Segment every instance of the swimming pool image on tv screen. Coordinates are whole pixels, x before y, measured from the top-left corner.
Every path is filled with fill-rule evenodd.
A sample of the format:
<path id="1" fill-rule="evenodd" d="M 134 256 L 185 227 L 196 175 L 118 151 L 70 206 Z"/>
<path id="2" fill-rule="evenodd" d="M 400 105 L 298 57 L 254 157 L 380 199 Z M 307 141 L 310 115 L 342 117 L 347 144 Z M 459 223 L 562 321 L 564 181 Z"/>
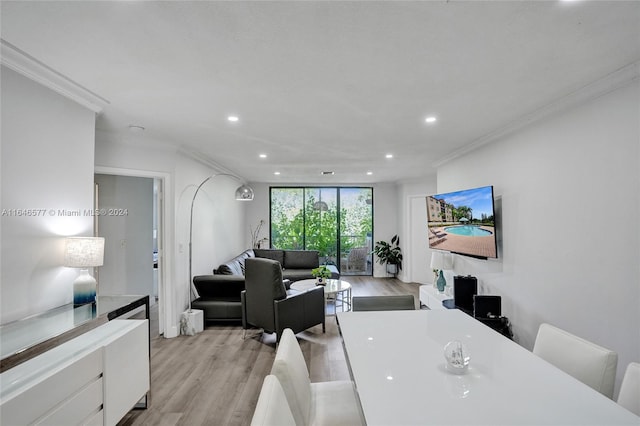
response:
<path id="1" fill-rule="evenodd" d="M 477 188 L 433 195 L 426 197 L 427 211 L 428 238 L 429 248 L 443 250 L 466 255 L 483 258 L 497 258 L 497 247 L 494 218 L 494 209 L 493 186 L 486 186 Z"/>
<path id="2" fill-rule="evenodd" d="M 465 225 L 460 226 L 456 226 L 446 227 L 443 231 L 457 235 L 464 236 L 471 236 L 469 237 L 478 236 L 487 236 L 492 235 L 492 232 L 488 230 L 480 228 L 479 226 Z"/>

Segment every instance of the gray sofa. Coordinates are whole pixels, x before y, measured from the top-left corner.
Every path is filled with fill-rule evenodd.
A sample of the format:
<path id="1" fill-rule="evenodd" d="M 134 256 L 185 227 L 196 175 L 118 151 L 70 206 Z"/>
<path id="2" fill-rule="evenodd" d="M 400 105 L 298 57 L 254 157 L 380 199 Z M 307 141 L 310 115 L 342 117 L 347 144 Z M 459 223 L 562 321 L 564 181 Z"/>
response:
<path id="1" fill-rule="evenodd" d="M 278 261 L 282 267 L 282 274 L 287 286 L 292 282 L 304 279 L 312 279 L 311 270 L 319 266 L 319 251 L 308 250 L 248 249 L 237 256 L 225 262 L 214 269 L 212 275 L 195 276 L 192 281 L 199 296 L 192 303 L 192 308 L 203 310 L 205 321 L 238 321 L 242 319 L 241 293 L 245 288 L 245 260 L 251 258 L 265 258 Z M 338 269 L 332 265 L 326 265 L 332 272 L 332 278 L 338 279 L 340 275 Z"/>

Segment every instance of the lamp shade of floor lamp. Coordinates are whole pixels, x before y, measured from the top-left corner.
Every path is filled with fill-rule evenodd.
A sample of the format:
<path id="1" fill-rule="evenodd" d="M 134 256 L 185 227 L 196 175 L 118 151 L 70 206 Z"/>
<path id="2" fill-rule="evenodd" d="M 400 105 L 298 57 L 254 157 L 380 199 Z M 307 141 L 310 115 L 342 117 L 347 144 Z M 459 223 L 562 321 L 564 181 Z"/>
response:
<path id="1" fill-rule="evenodd" d="M 224 176 L 232 178 L 243 183 L 235 190 L 235 199 L 238 201 L 252 201 L 254 197 L 254 192 L 252 188 L 240 180 L 237 176 L 231 174 L 221 173 L 211 175 L 202 181 L 197 187 L 194 193 L 191 201 L 189 223 L 189 276 L 187 284 L 187 290 L 188 310 L 182 313 L 180 324 L 181 333 L 187 335 L 193 335 L 197 332 L 202 331 L 203 327 L 201 316 L 202 312 L 195 313 L 192 309 L 191 305 L 192 291 L 192 252 L 193 230 L 193 217 L 195 200 L 202 187 L 209 181 L 214 178 L 220 176 Z"/>
<path id="2" fill-rule="evenodd" d="M 64 266 L 76 268 L 80 268 L 80 273 L 73 284 L 73 304 L 77 306 L 95 302 L 97 282 L 89 273 L 88 268 L 98 267 L 103 265 L 105 240 L 101 237 L 68 237 L 65 243 Z"/>

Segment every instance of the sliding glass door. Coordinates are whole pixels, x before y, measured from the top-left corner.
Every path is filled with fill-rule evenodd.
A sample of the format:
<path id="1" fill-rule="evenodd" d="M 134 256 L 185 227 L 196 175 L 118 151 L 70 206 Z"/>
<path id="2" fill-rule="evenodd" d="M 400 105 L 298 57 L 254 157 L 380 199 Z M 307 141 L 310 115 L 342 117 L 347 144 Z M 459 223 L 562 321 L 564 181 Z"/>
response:
<path id="1" fill-rule="evenodd" d="M 373 218 L 372 188 L 332 187 L 287 187 L 272 187 L 270 198 L 271 207 L 270 228 L 271 247 L 282 249 L 296 249 L 319 250 L 321 263 L 336 264 L 344 275 L 352 274 L 371 275 L 371 241 Z"/>
<path id="2" fill-rule="evenodd" d="M 322 261 L 337 264 L 338 242 L 338 215 L 337 192 L 337 188 L 305 188 L 305 224 L 304 228 L 305 242 L 305 249 L 310 250 L 318 250 Z"/>
<path id="3" fill-rule="evenodd" d="M 341 255 L 340 268 L 341 273 L 345 275 L 372 275 L 372 254 L 373 208 L 373 193 L 372 188 L 339 188 L 341 212 L 340 241 Z"/>

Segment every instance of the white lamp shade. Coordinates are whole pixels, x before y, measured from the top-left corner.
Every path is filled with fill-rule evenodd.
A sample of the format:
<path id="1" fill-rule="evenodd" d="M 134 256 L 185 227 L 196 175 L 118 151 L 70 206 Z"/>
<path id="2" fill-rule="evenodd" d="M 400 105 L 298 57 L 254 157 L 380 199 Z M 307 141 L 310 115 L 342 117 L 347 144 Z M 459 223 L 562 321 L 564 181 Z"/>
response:
<path id="1" fill-rule="evenodd" d="M 70 237 L 66 239 L 65 249 L 64 266 L 68 267 L 83 268 L 94 267 L 103 265 L 105 240 L 101 237 Z"/>
<path id="2" fill-rule="evenodd" d="M 447 270 L 452 270 L 453 268 L 453 255 L 450 253 L 446 252 L 441 254 L 443 254 L 443 256 L 444 264 L 442 268 L 442 269 Z"/>
<path id="3" fill-rule="evenodd" d="M 431 258 L 431 268 L 439 270 L 449 270 L 453 269 L 453 258 L 450 253 L 439 251 L 433 251 Z"/>

